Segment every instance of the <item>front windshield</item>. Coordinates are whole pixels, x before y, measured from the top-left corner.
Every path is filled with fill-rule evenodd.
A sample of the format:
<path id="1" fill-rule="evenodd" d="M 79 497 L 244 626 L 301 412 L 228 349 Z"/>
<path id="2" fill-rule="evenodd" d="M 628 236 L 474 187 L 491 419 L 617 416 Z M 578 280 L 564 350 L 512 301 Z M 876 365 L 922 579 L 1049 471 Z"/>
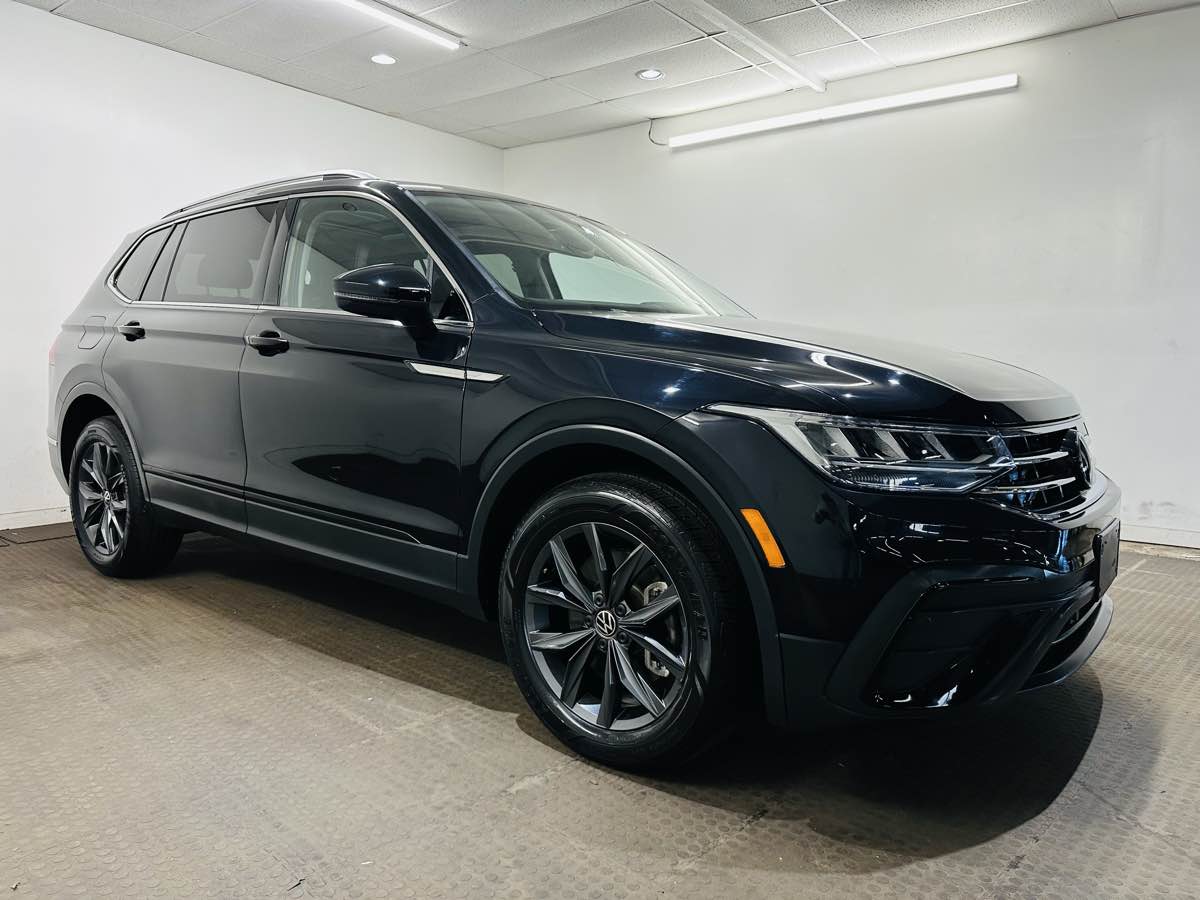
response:
<path id="1" fill-rule="evenodd" d="M 413 196 L 469 249 L 472 255 L 514 299 L 530 307 L 575 312 L 635 312 L 692 315 L 749 315 L 728 298 L 653 249 L 593 221 L 572 214 L 531 203 L 494 197 L 436 191 L 413 191 Z"/>

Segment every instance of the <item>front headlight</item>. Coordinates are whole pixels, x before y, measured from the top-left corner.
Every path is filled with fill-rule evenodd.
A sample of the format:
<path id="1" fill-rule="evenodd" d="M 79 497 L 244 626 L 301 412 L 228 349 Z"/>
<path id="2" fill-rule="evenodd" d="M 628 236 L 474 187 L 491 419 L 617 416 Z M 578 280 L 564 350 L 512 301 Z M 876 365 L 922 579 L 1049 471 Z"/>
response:
<path id="1" fill-rule="evenodd" d="M 889 491 L 966 492 L 1013 468 L 1014 461 L 999 431 L 982 428 L 888 423 L 838 416 L 718 403 L 705 409 L 710 412 L 752 419 L 769 428 L 821 471 L 837 481 L 851 486 Z"/>

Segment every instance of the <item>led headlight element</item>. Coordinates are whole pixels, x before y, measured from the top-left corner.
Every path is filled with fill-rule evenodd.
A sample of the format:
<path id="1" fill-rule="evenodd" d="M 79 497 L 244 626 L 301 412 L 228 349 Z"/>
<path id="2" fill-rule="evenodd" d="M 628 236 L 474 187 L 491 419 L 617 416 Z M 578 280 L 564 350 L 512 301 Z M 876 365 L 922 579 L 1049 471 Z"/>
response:
<path id="1" fill-rule="evenodd" d="M 711 412 L 750 419 L 763 424 L 829 477 L 848 485 L 879 490 L 964 493 L 1013 468 L 1014 461 L 999 432 L 983 428 L 885 423 L 854 418 L 720 403 L 706 409 Z"/>

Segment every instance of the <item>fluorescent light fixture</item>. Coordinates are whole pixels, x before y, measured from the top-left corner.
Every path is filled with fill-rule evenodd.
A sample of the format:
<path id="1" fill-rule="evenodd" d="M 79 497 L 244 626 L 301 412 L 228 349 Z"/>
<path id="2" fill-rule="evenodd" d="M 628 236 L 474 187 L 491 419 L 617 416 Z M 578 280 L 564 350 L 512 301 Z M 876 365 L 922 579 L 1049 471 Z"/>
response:
<path id="1" fill-rule="evenodd" d="M 374 55 L 370 58 L 373 63 L 386 66 L 395 64 L 397 61 L 394 56 L 384 53 L 379 53 Z"/>
<path id="2" fill-rule="evenodd" d="M 656 68 L 647 68 L 645 69 L 639 70 L 635 73 L 637 77 L 643 80 L 650 81 L 658 80 L 664 77 L 664 73 L 660 70 Z"/>
<path id="3" fill-rule="evenodd" d="M 458 49 L 463 42 L 455 36 L 418 20 L 385 3 L 374 0 L 331 0 L 357 10 L 374 18 L 448 49 Z"/>
<path id="4" fill-rule="evenodd" d="M 668 137 L 668 146 L 672 148 L 688 146 L 800 125 L 812 124 L 864 115 L 887 110 L 918 106 L 947 100 L 1011 90 L 1018 86 L 1019 79 L 1016 73 L 1002 75 L 872 99 L 828 106 L 816 109 Z"/>

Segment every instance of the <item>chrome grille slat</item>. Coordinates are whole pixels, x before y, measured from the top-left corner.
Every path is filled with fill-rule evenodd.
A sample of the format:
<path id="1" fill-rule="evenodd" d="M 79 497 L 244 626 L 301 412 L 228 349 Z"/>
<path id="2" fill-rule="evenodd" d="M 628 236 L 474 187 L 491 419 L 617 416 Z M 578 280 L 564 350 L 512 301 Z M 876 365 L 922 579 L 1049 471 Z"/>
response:
<path id="1" fill-rule="evenodd" d="M 977 489 L 976 493 L 996 502 L 1038 514 L 1056 514 L 1075 508 L 1088 489 L 1088 473 L 1082 464 L 1080 450 L 1081 440 L 1079 419 L 1059 423 L 1012 430 L 1002 434 L 1012 456 L 1013 468 L 998 480 Z"/>

